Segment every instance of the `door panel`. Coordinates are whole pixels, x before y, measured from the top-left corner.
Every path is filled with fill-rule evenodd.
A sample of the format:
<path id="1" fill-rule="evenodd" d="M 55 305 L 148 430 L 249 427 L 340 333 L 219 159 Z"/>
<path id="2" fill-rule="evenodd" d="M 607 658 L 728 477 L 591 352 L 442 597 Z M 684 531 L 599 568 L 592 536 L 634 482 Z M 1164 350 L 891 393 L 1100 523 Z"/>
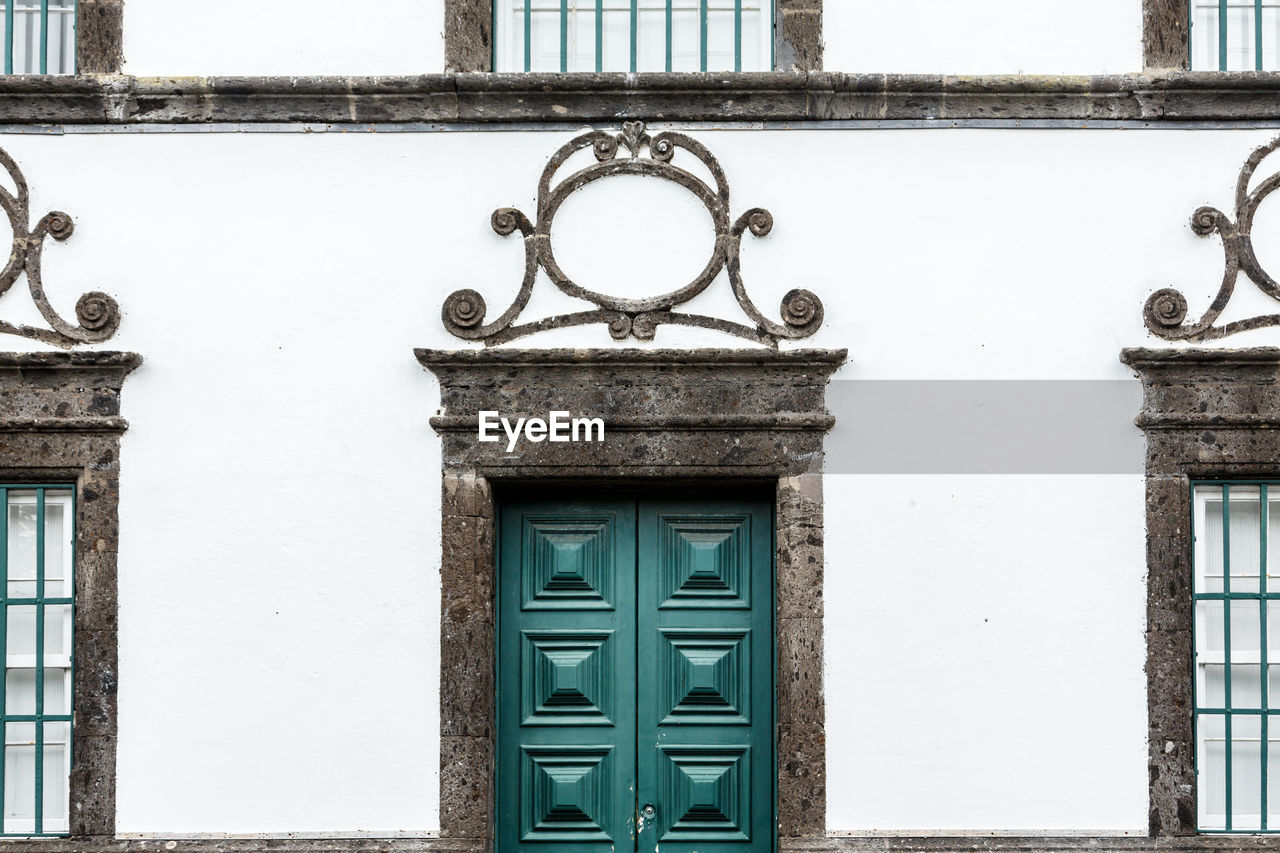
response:
<path id="1" fill-rule="evenodd" d="M 655 850 L 660 853 L 768 853 L 773 850 L 774 762 L 772 506 L 770 502 L 642 499 L 516 501 L 502 504 L 499 541 L 498 626 L 497 846 L 499 853 Z"/>
<path id="2" fill-rule="evenodd" d="M 520 502 L 503 505 L 499 541 L 499 668 L 496 838 L 499 850 L 533 849 L 571 853 L 631 850 L 635 771 L 634 740 L 635 670 L 634 615 L 635 543 L 634 502 Z"/>
<path id="3" fill-rule="evenodd" d="M 639 702 L 637 713 L 639 805 L 654 804 L 655 817 L 639 832 L 639 850 L 656 843 L 660 853 L 765 853 L 773 849 L 773 654 L 772 507 L 767 501 L 640 501 L 638 508 L 638 582 L 637 627 Z"/>

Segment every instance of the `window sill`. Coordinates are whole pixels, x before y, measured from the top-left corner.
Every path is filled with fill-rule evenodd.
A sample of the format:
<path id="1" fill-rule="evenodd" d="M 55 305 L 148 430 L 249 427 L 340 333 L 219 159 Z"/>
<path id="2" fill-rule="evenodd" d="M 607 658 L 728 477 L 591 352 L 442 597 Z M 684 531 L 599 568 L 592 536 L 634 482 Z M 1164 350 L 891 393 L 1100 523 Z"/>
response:
<path id="1" fill-rule="evenodd" d="M 137 78 L 126 76 L 0 76 L 0 109 L 5 125 L 132 125 L 197 123 L 436 124 L 481 125 L 526 122 L 616 121 L 621 117 L 678 121 L 753 122 L 920 122 L 940 126 L 969 122 L 1012 124 L 1035 121 L 1152 123 L 1274 120 L 1280 73 L 1198 72 L 1088 76 L 965 76 L 854 74 L 826 72 L 660 73 L 552 73 L 500 74 L 479 72 L 398 77 L 285 77 Z"/>

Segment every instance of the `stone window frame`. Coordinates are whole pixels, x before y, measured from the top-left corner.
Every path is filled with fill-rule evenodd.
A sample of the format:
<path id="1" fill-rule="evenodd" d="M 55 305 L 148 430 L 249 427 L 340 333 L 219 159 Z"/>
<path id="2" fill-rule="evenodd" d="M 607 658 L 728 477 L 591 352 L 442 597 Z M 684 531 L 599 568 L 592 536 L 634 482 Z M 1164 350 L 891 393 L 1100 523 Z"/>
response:
<path id="1" fill-rule="evenodd" d="M 121 436 L 128 424 L 120 415 L 121 388 L 126 377 L 142 360 L 133 353 L 92 352 L 88 353 L 0 353 L 0 480 L 7 484 L 65 483 L 75 488 L 75 562 L 73 752 L 69 792 L 71 840 L 104 842 L 115 835 L 118 617 L 117 602 L 118 509 Z M 68 843 L 54 836 L 28 840 L 4 839 L 0 844 L 47 850 Z"/>
<path id="2" fill-rule="evenodd" d="M 798 850 L 826 839 L 826 765 L 823 678 L 823 547 L 822 450 L 825 433 L 835 422 L 824 406 L 826 382 L 847 356 L 844 350 L 416 350 L 417 359 L 439 379 L 443 413 L 430 421 L 442 439 L 442 512 L 440 727 L 440 822 L 442 839 L 454 840 L 477 852 L 492 849 L 495 739 L 495 485 L 664 485 L 675 481 L 708 484 L 772 483 L 775 499 L 777 808 L 778 841 L 780 850 Z M 553 409 L 606 420 L 606 441 L 595 444 L 527 444 L 509 455 L 502 443 L 477 442 L 478 411 L 497 410 L 508 416 L 544 416 Z"/>
<path id="3" fill-rule="evenodd" d="M 1280 348 L 1243 349 L 1125 349 L 1120 358 L 1138 373 L 1143 385 L 1143 406 L 1136 422 L 1146 435 L 1147 675 L 1150 797 L 1149 802 L 1149 834 L 1155 838 L 1197 835 L 1197 805 L 1193 727 L 1192 481 L 1202 479 L 1267 479 L 1280 475 Z M 1258 834 L 1246 832 L 1232 835 L 1212 834 L 1213 847 L 1255 846 Z"/>
<path id="4" fill-rule="evenodd" d="M 76 21 L 76 75 L 109 75 L 121 73 L 123 65 L 123 0 L 77 0 Z"/>
<path id="5" fill-rule="evenodd" d="M 1143 70 L 1186 70 L 1190 68 L 1190 52 L 1188 6 L 1186 0 L 1143 0 Z"/>
<path id="6" fill-rule="evenodd" d="M 447 72 L 493 72 L 494 0 L 445 0 L 445 64 Z M 772 0 L 775 8 L 774 54 L 776 70 L 801 72 L 822 70 L 822 0 Z"/>

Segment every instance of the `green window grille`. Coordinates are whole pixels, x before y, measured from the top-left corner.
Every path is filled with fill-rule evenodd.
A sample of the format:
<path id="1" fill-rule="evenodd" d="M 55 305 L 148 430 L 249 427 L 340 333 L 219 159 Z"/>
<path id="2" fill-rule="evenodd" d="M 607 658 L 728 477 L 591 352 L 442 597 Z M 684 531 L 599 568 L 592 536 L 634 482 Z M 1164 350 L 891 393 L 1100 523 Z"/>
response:
<path id="1" fill-rule="evenodd" d="M 1189 0 L 1192 68 L 1198 70 L 1242 71 L 1255 70 L 1276 70 L 1280 65 L 1277 53 L 1280 48 L 1280 0 Z"/>
<path id="2" fill-rule="evenodd" d="M 497 0 L 494 5 L 494 68 L 498 71 L 588 71 L 756 71 L 773 69 L 774 0 Z"/>
<path id="3" fill-rule="evenodd" d="M 5 74 L 75 74 L 76 0 L 3 0 L 4 70 Z"/>
<path id="4" fill-rule="evenodd" d="M 1193 484 L 1194 714 L 1198 800 L 1197 826 L 1201 832 L 1275 832 L 1280 826 L 1280 725 L 1270 723 L 1280 707 L 1280 575 L 1280 508 L 1272 498 L 1280 494 L 1280 481 L 1239 482 L 1199 481 Z"/>
<path id="5" fill-rule="evenodd" d="M 0 526 L 0 556 L 4 570 L 3 604 L 0 608 L 0 636 L 5 664 L 3 687 L 4 757 L 0 764 L 0 789 L 3 793 L 3 807 L 0 811 L 0 836 L 66 835 L 69 829 L 68 798 L 72 740 L 74 553 L 74 491 L 67 485 L 0 486 L 0 495 L 6 508 L 6 523 Z"/>

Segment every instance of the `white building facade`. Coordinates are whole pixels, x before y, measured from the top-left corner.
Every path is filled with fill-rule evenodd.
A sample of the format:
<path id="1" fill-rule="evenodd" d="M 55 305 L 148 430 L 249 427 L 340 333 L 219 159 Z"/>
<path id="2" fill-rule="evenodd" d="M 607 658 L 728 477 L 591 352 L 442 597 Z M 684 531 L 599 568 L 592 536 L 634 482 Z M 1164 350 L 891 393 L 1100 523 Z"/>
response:
<path id="1" fill-rule="evenodd" d="M 1273 142 L 1280 133 L 1280 8 L 1191 9 L 1181 0 L 992 1 L 977 7 L 931 0 L 734 2 L 391 0 L 378 4 L 81 0 L 61 47 L 57 4 L 16 6 L 7 44 L 13 74 L 0 77 L 1 200 L 14 234 L 9 266 L 0 274 L 0 485 L 6 501 L 5 843 L 42 850 L 539 851 L 1032 850 L 1261 846 L 1280 824 L 1280 735 L 1271 733 L 1272 646 L 1280 668 L 1280 602 L 1280 513 L 1268 501 L 1280 478 L 1280 289 L 1267 268 L 1280 243 Z M 480 434 L 484 416 L 551 420 L 553 411 L 602 424 L 602 441 Z"/>

